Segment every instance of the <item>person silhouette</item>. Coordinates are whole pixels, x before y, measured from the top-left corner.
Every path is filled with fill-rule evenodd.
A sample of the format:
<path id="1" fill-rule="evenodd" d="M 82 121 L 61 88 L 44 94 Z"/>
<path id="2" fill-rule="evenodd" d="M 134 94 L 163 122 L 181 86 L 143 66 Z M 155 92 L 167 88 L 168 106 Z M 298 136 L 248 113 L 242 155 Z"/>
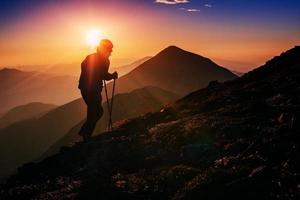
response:
<path id="1" fill-rule="evenodd" d="M 107 80 L 106 81 L 119 78 L 117 72 L 112 73 L 112 74 L 108 72 L 110 62 L 109 58 L 112 52 L 113 46 L 112 42 L 107 39 L 103 39 L 97 48 L 97 52 L 87 56 L 81 64 L 81 71 L 78 88 L 80 89 L 82 97 L 87 106 L 87 115 L 86 120 L 80 130 L 78 134 L 83 137 L 84 141 L 88 140 L 91 136 L 99 119 L 102 117 L 103 113 L 102 102 L 102 98 L 101 94 L 103 86 L 103 80 Z"/>

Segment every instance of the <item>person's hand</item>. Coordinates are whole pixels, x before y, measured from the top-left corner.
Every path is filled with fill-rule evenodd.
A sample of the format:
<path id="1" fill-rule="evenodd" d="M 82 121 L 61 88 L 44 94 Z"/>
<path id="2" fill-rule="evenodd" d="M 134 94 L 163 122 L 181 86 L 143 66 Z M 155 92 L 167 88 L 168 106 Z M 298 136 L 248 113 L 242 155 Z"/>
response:
<path id="1" fill-rule="evenodd" d="M 118 78 L 118 74 L 119 73 L 115 72 L 111 75 L 113 75 L 113 79 L 117 79 Z"/>

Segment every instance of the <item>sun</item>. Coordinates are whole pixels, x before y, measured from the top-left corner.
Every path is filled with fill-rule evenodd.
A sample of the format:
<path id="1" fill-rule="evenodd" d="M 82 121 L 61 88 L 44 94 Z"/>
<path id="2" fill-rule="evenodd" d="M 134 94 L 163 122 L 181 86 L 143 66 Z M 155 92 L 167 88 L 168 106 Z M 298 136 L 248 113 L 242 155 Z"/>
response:
<path id="1" fill-rule="evenodd" d="M 102 32 L 98 29 L 93 28 L 93 29 L 88 30 L 86 34 L 86 41 L 87 45 L 93 48 L 97 46 L 98 46 L 98 45 L 100 41 L 101 33 Z"/>

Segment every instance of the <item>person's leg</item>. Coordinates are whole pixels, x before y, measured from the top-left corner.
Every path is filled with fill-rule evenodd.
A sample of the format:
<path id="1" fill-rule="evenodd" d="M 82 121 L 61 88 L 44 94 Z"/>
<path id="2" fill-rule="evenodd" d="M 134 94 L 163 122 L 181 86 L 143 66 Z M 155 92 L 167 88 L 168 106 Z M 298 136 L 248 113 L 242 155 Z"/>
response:
<path id="1" fill-rule="evenodd" d="M 86 120 L 82 126 L 79 132 L 79 135 L 82 136 L 90 135 L 92 134 L 91 131 L 92 131 L 94 126 L 95 126 L 93 114 L 93 109 L 91 105 L 87 105 L 87 115 Z"/>
<path id="2" fill-rule="evenodd" d="M 92 95 L 89 95 L 89 98 L 86 98 L 85 100 L 87 104 L 87 118 L 80 131 L 79 134 L 80 135 L 87 138 L 91 136 L 94 130 L 99 119 L 102 117 L 103 113 L 102 102 L 100 94 L 96 94 Z"/>
<path id="3" fill-rule="evenodd" d="M 86 128 L 87 130 L 86 134 L 89 136 L 91 136 L 94 131 L 95 128 L 97 123 L 102 116 L 103 114 L 103 110 L 101 104 L 101 103 L 98 98 L 96 102 L 96 99 L 88 108 L 87 126 Z"/>
<path id="4" fill-rule="evenodd" d="M 92 108 L 90 107 L 92 106 L 91 103 L 92 102 L 91 99 L 91 93 L 87 91 L 83 90 L 81 90 L 81 94 L 84 101 L 86 103 L 87 109 L 86 119 L 81 128 L 78 134 L 81 136 L 83 136 L 87 135 L 88 132 L 89 134 L 89 130 L 90 128 L 88 127 L 92 126 L 90 124 L 91 119 L 90 121 Z"/>

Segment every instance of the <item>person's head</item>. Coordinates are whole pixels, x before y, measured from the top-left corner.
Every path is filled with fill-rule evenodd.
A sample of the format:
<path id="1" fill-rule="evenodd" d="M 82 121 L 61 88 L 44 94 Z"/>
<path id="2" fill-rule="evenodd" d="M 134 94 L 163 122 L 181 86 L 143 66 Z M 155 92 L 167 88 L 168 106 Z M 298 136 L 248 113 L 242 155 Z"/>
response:
<path id="1" fill-rule="evenodd" d="M 101 54 L 103 56 L 108 58 L 111 55 L 113 47 L 113 43 L 109 40 L 107 39 L 103 39 L 102 41 L 101 39 L 99 46 L 97 48 L 97 53 Z"/>

